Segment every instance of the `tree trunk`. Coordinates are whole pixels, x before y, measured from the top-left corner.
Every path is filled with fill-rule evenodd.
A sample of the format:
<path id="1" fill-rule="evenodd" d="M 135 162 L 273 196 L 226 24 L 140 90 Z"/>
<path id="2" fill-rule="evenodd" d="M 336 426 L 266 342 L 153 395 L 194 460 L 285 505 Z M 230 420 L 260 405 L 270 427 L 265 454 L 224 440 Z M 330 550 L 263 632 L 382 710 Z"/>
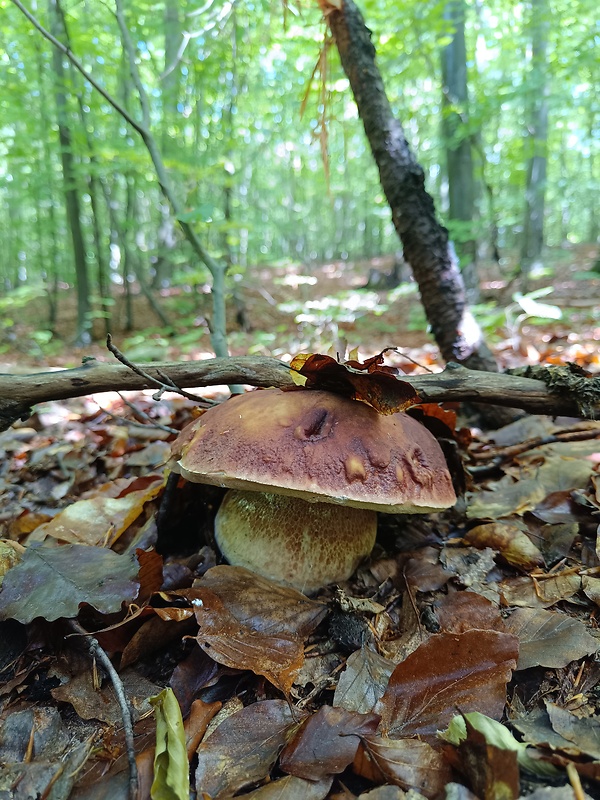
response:
<path id="1" fill-rule="evenodd" d="M 74 165 L 65 91 L 65 73 L 62 54 L 56 47 L 53 51 L 53 66 L 55 78 L 54 92 L 57 115 L 67 222 L 71 234 L 76 278 L 77 300 L 77 330 L 75 343 L 80 346 L 88 344 L 91 340 L 90 331 L 90 293 L 88 271 L 86 260 L 86 250 L 80 216 L 80 201 Z M 58 5 L 58 0 L 48 0 L 48 9 L 52 33 L 60 42 L 65 38 L 61 22 L 61 15 Z"/>
<path id="2" fill-rule="evenodd" d="M 527 82 L 529 97 L 529 132 L 526 143 L 526 151 L 528 155 L 527 170 L 526 203 L 523 226 L 523 234 L 521 256 L 521 274 L 526 282 L 533 264 L 540 257 L 544 242 L 544 216 L 547 164 L 548 107 L 547 92 L 547 77 L 546 54 L 548 41 L 549 19 L 548 0 L 531 0 L 530 10 L 531 50 L 531 67 Z"/>
<path id="3" fill-rule="evenodd" d="M 465 0 L 448 0 L 444 14 L 452 32 L 452 40 L 441 52 L 443 86 L 442 99 L 443 110 L 442 127 L 446 154 L 449 208 L 449 219 L 460 223 L 454 235 L 454 239 L 470 301 L 476 302 L 480 299 L 476 263 L 476 242 L 473 232 L 473 221 L 475 206 L 475 186 L 470 134 L 468 128 L 468 90 L 465 37 Z"/>
<path id="4" fill-rule="evenodd" d="M 381 184 L 391 209 L 393 222 L 403 244 L 405 259 L 411 266 L 434 337 L 445 360 L 459 362 L 475 368 L 496 369 L 496 364 L 483 340 L 481 332 L 467 307 L 464 284 L 455 257 L 449 244 L 448 231 L 436 220 L 434 204 L 424 185 L 424 172 L 409 147 L 401 125 L 393 116 L 380 73 L 375 63 L 375 50 L 361 14 L 352 0 L 344 0 L 341 11 L 327 7 L 327 19 L 339 51 L 343 68 L 349 79 L 370 146 L 379 170 Z"/>

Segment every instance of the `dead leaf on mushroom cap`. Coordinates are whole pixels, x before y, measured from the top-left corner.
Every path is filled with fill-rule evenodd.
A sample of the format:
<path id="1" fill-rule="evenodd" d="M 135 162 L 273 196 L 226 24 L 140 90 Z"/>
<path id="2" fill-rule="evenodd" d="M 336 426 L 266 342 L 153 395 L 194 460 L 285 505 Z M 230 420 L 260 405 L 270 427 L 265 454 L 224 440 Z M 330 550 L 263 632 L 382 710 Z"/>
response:
<path id="1" fill-rule="evenodd" d="M 397 378 L 398 371 L 394 368 L 383 365 L 384 351 L 364 362 L 352 361 L 341 363 L 329 356 L 318 354 L 299 354 L 292 360 L 290 367 L 294 381 L 297 385 L 309 389 L 318 389 L 332 392 L 370 405 L 382 414 L 391 414 L 401 411 L 421 401 L 411 385 Z"/>

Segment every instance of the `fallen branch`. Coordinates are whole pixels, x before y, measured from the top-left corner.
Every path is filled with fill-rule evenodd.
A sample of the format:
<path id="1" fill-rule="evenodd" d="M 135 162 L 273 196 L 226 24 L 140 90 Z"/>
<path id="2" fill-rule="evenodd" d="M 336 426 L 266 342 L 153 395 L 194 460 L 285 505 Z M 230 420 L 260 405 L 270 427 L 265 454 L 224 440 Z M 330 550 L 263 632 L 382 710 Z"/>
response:
<path id="1" fill-rule="evenodd" d="M 491 404 L 521 409 L 534 414 L 564 415 L 595 419 L 600 417 L 600 377 L 586 378 L 575 375 L 570 376 L 567 367 L 551 367 L 538 370 L 539 379 L 472 370 L 450 362 L 442 373 L 400 377 L 415 388 L 423 402 L 466 401 Z M 5 430 L 16 421 L 30 417 L 32 407 L 39 403 L 76 397 L 99 392 L 150 389 L 156 384 L 120 364 L 111 364 L 89 359 L 79 368 L 19 376 L 0 373 L 0 430 Z M 165 375 L 179 387 L 202 387 L 214 385 L 247 384 L 252 386 L 289 388 L 294 385 L 289 366 L 275 359 L 266 357 L 244 356 L 235 358 L 217 358 L 191 362 L 166 362 L 143 364 L 143 372 L 153 379 L 164 382 Z M 559 373 L 562 379 L 557 384 L 556 377 Z"/>

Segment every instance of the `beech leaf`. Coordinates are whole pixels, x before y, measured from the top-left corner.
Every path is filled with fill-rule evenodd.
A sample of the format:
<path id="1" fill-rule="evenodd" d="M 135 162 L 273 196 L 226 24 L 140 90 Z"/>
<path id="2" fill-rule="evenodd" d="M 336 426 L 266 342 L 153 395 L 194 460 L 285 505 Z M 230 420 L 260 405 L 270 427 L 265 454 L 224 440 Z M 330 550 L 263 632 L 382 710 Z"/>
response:
<path id="1" fill-rule="evenodd" d="M 394 662 L 385 658 L 369 648 L 365 646 L 348 656 L 345 668 L 340 677 L 335 691 L 333 704 L 351 711 L 365 713 L 373 710 L 377 702 L 383 695 L 395 666 Z"/>
<path id="2" fill-rule="evenodd" d="M 368 769 L 363 772 L 365 766 L 361 759 L 366 756 L 375 766 L 385 781 L 399 786 L 405 789 L 416 789 L 428 798 L 438 797 L 451 778 L 451 767 L 442 754 L 438 752 L 428 743 L 414 739 L 392 739 L 379 735 L 369 735 L 362 738 L 363 751 L 355 761 L 355 770 L 369 778 Z"/>
<path id="3" fill-rule="evenodd" d="M 383 366 L 383 352 L 363 363 L 356 361 L 341 363 L 329 356 L 318 354 L 300 354 L 293 359 L 290 365 L 295 382 L 309 389 L 325 390 L 367 403 L 382 414 L 390 414 L 402 411 L 412 405 L 419 403 L 420 399 L 411 385 L 395 377 L 398 371 L 394 368 Z"/>
<path id="4" fill-rule="evenodd" d="M 194 588 L 180 593 L 191 601 L 200 628 L 197 639 L 200 645 L 211 658 L 229 667 L 247 669 L 265 677 L 284 692 L 289 691 L 304 661 L 304 641 L 328 612 L 323 604 L 310 600 L 296 590 L 282 586 L 240 567 L 218 566 L 207 571 Z"/>
<path id="5" fill-rule="evenodd" d="M 375 732 L 379 722 L 379 716 L 371 713 L 363 714 L 325 705 L 309 717 L 283 751 L 280 758 L 280 766 L 283 771 L 309 780 L 321 780 L 329 775 L 341 773 L 354 759 L 361 737 Z"/>
<path id="6" fill-rule="evenodd" d="M 418 736 L 434 742 L 436 731 L 445 727 L 459 708 L 465 712 L 477 710 L 493 718 L 499 718 L 503 712 L 506 696 L 506 685 L 516 664 L 519 643 L 513 635 L 487 630 L 469 630 L 461 634 L 434 634 L 396 667 L 390 679 L 387 690 L 374 710 L 382 715 L 381 732 L 396 737 Z"/>
<path id="7" fill-rule="evenodd" d="M 197 749 L 198 761 L 195 778 L 198 797 L 208 796 L 214 800 L 230 797 L 242 788 L 266 778 L 275 763 L 278 755 L 297 723 L 299 716 L 285 700 L 267 700 L 257 702 L 240 710 L 224 720 Z"/>
<path id="8" fill-rule="evenodd" d="M 102 613 L 109 614 L 119 611 L 123 602 L 129 602 L 137 596 L 140 584 L 135 580 L 140 566 L 134 556 L 118 554 L 105 548 L 74 544 L 65 544 L 58 547 L 48 547 L 35 543 L 27 548 L 20 562 L 5 575 L 0 594 L 0 619 L 12 618 L 26 624 L 38 616 L 50 621 L 60 618 L 73 618 L 77 616 L 81 603 L 88 603 Z"/>
<path id="9" fill-rule="evenodd" d="M 600 642 L 588 633 L 583 623 L 562 613 L 547 611 L 543 609 L 525 608 L 517 608 L 505 621 L 507 629 L 519 638 L 520 644 L 517 670 L 523 670 L 537 665 L 551 668 L 562 668 L 568 664 L 596 651 Z"/>

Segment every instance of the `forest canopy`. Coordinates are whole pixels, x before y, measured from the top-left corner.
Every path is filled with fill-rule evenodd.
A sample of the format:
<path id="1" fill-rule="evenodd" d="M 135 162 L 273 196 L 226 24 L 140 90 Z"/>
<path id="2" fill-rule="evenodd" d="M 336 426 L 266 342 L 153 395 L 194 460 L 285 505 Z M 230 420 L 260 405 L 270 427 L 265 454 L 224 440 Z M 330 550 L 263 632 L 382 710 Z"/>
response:
<path id="1" fill-rule="evenodd" d="M 112 5 L 52 0 L 29 6 L 38 21 L 73 53 L 94 80 L 139 123 L 147 119 L 178 202 L 178 222 L 191 226 L 210 255 L 228 266 L 230 292 L 256 265 L 370 258 L 400 249 L 346 76 L 317 4 L 143 2 Z M 536 261 L 542 244 L 553 249 L 598 239 L 598 115 L 596 5 L 592 0 L 475 3 L 410 1 L 397 6 L 366 2 L 362 6 L 391 105 L 423 167 L 429 191 L 465 265 L 475 255 L 499 259 L 504 271 Z M 44 288 L 50 300 L 44 330 L 56 328 L 59 290 L 77 284 L 88 328 L 94 319 L 111 317 L 113 295 L 137 287 L 149 295 L 168 285 L 185 285 L 201 291 L 210 276 L 178 231 L 174 213 L 162 194 L 152 160 L 140 137 L 83 76 L 35 28 L 14 3 L 1 3 L 5 33 L 0 76 L 0 227 L 4 248 L 0 277 L 7 290 Z M 453 167 L 468 157 L 471 178 L 448 180 Z M 528 217 L 528 190 L 543 194 L 541 212 Z M 544 224 L 539 244 L 527 242 L 528 226 Z M 133 66 L 117 11 L 121 14 L 133 44 Z M 148 105 L 141 108 L 136 71 Z M 455 44 L 464 33 L 463 64 Z M 459 201 L 471 195 L 470 209 Z"/>

